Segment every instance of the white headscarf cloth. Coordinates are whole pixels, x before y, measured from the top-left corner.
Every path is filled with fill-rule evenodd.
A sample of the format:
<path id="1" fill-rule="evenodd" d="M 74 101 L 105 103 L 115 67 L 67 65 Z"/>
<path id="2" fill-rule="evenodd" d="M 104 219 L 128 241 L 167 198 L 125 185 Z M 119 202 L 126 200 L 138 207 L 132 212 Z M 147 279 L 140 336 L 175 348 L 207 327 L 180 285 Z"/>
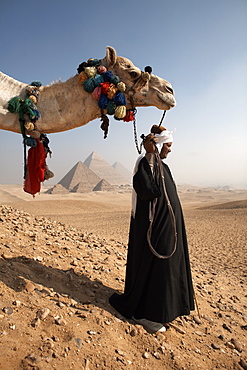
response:
<path id="1" fill-rule="evenodd" d="M 159 151 L 162 148 L 163 144 L 173 142 L 173 137 L 172 132 L 167 130 L 163 130 L 161 133 L 162 134 L 155 134 L 155 137 L 158 138 L 158 141 L 156 145 Z"/>

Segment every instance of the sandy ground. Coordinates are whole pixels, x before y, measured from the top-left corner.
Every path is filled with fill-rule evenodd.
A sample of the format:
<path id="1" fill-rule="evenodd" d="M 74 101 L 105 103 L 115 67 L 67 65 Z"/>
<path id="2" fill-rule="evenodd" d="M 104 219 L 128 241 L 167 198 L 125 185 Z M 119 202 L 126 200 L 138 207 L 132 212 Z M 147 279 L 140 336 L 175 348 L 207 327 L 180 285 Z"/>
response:
<path id="1" fill-rule="evenodd" d="M 163 334 L 150 334 L 140 326 L 121 317 L 108 303 L 108 297 L 115 291 L 123 291 L 131 201 L 131 193 L 99 192 L 80 194 L 50 195 L 43 192 L 34 199 L 22 191 L 21 186 L 13 185 L 0 185 L 0 347 L 0 369 L 7 369 L 126 369 L 223 369 L 247 369 L 246 331 L 247 327 L 246 258 L 247 191 L 203 189 L 179 186 L 179 193 L 184 212 L 189 244 L 195 293 L 199 311 L 192 312 L 191 316 L 176 319 Z"/>

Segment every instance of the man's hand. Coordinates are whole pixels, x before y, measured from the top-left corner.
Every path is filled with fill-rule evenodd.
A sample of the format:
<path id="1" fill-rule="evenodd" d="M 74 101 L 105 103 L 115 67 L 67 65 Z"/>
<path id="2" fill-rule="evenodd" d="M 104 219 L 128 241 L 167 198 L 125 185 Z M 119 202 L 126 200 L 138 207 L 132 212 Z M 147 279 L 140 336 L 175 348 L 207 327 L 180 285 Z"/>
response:
<path id="1" fill-rule="evenodd" d="M 154 153 L 156 148 L 155 145 L 156 142 L 157 144 L 158 139 L 156 138 L 154 134 L 150 133 L 152 134 L 147 135 L 144 140 L 143 143 L 143 145 L 147 153 Z"/>

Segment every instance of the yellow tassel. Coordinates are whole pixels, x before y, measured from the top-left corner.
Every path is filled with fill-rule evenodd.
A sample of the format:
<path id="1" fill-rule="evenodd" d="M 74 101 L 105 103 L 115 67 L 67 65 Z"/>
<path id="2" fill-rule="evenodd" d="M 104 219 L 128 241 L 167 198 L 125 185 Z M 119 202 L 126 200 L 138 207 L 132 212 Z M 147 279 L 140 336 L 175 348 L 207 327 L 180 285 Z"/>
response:
<path id="1" fill-rule="evenodd" d="M 35 104 L 37 104 L 37 99 L 34 95 L 30 95 L 28 98 Z"/>
<path id="2" fill-rule="evenodd" d="M 126 106 L 122 105 L 121 106 L 117 106 L 115 110 L 114 116 L 119 119 L 121 119 L 125 117 L 126 115 Z"/>
<path id="3" fill-rule="evenodd" d="M 25 122 L 24 126 L 27 131 L 32 131 L 34 128 L 34 124 L 31 122 Z"/>
<path id="4" fill-rule="evenodd" d="M 95 77 L 97 73 L 97 69 L 94 67 L 85 67 L 85 72 L 88 77 L 89 78 L 93 78 Z"/>
<path id="5" fill-rule="evenodd" d="M 120 92 L 124 92 L 126 90 L 126 86 L 124 82 L 119 82 L 117 85 L 117 87 Z"/>

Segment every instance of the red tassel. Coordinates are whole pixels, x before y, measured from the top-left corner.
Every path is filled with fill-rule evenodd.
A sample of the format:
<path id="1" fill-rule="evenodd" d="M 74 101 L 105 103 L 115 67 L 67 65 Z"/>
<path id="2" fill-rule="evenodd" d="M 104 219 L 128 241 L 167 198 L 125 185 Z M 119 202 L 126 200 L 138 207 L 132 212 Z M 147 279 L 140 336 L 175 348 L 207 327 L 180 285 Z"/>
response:
<path id="1" fill-rule="evenodd" d="M 37 140 L 36 140 L 37 144 L 36 147 L 34 147 L 30 148 L 28 152 L 27 167 L 27 172 L 26 177 L 24 182 L 24 186 L 23 190 L 28 193 L 32 194 L 33 196 L 37 193 L 40 192 L 40 183 L 45 181 L 45 171 L 46 165 L 45 161 L 46 159 L 46 155 L 45 150 L 43 145 L 38 138 Z"/>
<path id="2" fill-rule="evenodd" d="M 101 93 L 103 94 L 107 94 L 109 90 L 110 86 L 111 83 L 109 82 L 102 82 L 104 83 L 100 83 L 101 89 Z"/>
<path id="3" fill-rule="evenodd" d="M 132 110 L 128 110 L 126 113 L 126 115 L 123 119 L 124 122 L 129 122 L 134 120 L 135 119 L 135 115 L 133 111 Z"/>

